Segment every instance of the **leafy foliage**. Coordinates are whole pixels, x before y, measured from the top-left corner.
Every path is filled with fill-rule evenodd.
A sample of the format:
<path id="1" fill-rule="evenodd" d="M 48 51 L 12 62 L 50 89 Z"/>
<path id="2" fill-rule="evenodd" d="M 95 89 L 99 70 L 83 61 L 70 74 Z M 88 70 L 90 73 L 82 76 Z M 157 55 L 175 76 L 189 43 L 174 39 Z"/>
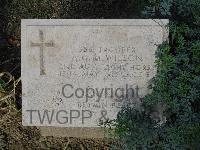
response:
<path id="1" fill-rule="evenodd" d="M 156 61 L 158 72 L 151 85 L 152 93 L 148 95 L 144 98 L 144 105 L 145 111 L 141 113 L 138 114 L 144 117 L 137 118 L 138 112 L 134 111 L 123 111 L 118 115 L 116 132 L 125 143 L 124 149 L 199 149 L 200 147 L 200 71 L 200 44 L 199 33 L 200 29 L 199 22 L 200 12 L 199 14 L 200 0 L 193 0 L 189 1 L 183 0 L 149 0 L 149 5 L 143 13 L 147 17 L 170 18 L 171 21 L 169 25 L 170 33 L 169 43 L 166 42 L 160 45 L 156 53 L 157 61 Z M 164 115 L 167 121 L 160 126 L 155 126 L 155 123 L 151 121 L 151 117 L 145 117 L 146 116 L 150 116 L 150 109 L 163 102 L 166 105 Z M 132 117 L 128 117 L 130 113 Z"/>

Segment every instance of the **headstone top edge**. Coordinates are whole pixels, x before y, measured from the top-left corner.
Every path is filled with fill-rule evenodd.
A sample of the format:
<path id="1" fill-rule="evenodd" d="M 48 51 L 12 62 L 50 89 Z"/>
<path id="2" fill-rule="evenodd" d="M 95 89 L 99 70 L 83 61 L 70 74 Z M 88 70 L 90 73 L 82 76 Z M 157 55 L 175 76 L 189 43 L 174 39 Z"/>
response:
<path id="1" fill-rule="evenodd" d="M 81 26 L 88 25 L 95 26 L 99 26 L 103 25 L 104 26 L 164 26 L 168 24 L 170 20 L 166 19 L 22 19 L 21 21 L 21 25 L 24 26 L 44 26 L 48 25 L 57 26 Z"/>

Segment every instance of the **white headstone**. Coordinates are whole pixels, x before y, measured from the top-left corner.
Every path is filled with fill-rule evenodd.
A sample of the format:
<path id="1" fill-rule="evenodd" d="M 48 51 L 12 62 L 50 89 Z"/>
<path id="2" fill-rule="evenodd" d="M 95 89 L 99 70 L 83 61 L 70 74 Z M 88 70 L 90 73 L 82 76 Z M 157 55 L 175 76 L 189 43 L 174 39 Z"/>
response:
<path id="1" fill-rule="evenodd" d="M 129 106 L 137 108 L 140 104 L 140 99 L 149 92 L 148 87 L 148 83 L 156 73 L 155 60 L 155 52 L 159 44 L 168 39 L 168 31 L 165 27 L 169 20 L 134 19 L 112 20 L 65 20 L 25 19 L 22 23 L 21 29 L 22 33 L 22 71 L 23 125 L 28 126 L 43 126 L 83 128 L 99 128 L 100 123 L 106 121 L 107 119 L 112 120 L 116 118 L 117 114 L 123 106 Z"/>

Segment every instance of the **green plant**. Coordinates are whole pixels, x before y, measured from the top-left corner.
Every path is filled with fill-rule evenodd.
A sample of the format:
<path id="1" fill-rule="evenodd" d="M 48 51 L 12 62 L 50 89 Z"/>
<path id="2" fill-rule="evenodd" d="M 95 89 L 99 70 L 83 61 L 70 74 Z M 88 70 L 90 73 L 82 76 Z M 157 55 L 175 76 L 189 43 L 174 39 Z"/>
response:
<path id="1" fill-rule="evenodd" d="M 157 68 L 157 74 L 151 83 L 152 93 L 147 95 L 144 99 L 144 113 L 138 113 L 144 117 L 128 117 L 129 115 L 134 116 L 139 114 L 135 111 L 122 111 L 118 116 L 116 129 L 116 133 L 125 144 L 124 149 L 181 149 L 179 150 L 188 149 L 200 149 L 200 78 L 200 41 L 199 30 L 200 32 L 199 19 L 200 15 L 199 11 L 200 5 L 199 0 L 193 0 L 189 1 L 183 0 L 159 0 L 161 1 L 153 0 L 149 0 L 149 5 L 144 12 L 147 17 L 170 18 L 169 30 L 170 29 L 169 43 L 166 42 L 160 45 L 156 53 L 157 61 L 156 60 Z M 167 121 L 160 126 L 155 126 L 155 122 L 149 117 L 151 108 L 161 103 L 166 104 L 164 115 Z"/>

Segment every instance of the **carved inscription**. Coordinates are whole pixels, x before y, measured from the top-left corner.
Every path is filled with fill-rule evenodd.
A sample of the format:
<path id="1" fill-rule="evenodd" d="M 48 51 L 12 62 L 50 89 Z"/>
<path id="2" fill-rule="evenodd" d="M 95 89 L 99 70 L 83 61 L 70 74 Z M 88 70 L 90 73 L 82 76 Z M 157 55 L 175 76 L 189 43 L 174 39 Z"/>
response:
<path id="1" fill-rule="evenodd" d="M 73 57 L 70 59 L 70 63 L 68 64 L 60 64 L 60 70 L 59 75 L 63 77 L 65 77 L 69 79 L 73 78 L 82 79 L 95 79 L 102 78 L 103 75 L 104 82 L 105 81 L 111 80 L 114 78 L 121 78 L 125 79 L 136 78 L 149 77 L 150 72 L 151 72 L 155 71 L 155 67 L 150 64 L 146 64 L 144 61 L 143 55 L 137 52 L 136 48 L 133 46 L 126 46 L 128 45 L 123 46 L 119 45 L 120 46 L 106 47 L 87 47 L 83 46 L 79 49 L 78 53 L 75 53 Z"/>

